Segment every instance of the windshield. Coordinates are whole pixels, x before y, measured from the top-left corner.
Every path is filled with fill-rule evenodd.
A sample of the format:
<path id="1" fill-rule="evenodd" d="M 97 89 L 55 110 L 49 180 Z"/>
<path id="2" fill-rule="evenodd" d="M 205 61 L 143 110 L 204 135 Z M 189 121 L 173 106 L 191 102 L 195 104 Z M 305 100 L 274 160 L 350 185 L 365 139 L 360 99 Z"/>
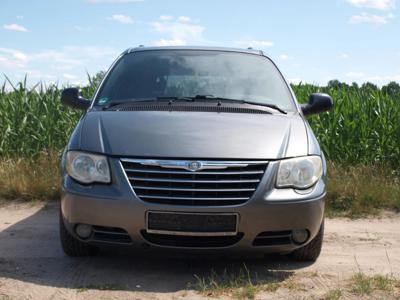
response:
<path id="1" fill-rule="evenodd" d="M 194 97 L 198 95 L 210 95 L 217 97 L 249 101 L 265 104 L 274 104 L 285 110 L 294 110 L 293 101 L 289 90 L 280 73 L 274 65 L 268 58 L 258 55 L 233 52 L 218 51 L 180 50 L 149 50 L 135 52 L 123 56 L 113 68 L 103 84 L 95 101 L 95 105 L 108 105 L 114 102 L 129 101 L 144 99 L 156 99 L 160 97 Z"/>

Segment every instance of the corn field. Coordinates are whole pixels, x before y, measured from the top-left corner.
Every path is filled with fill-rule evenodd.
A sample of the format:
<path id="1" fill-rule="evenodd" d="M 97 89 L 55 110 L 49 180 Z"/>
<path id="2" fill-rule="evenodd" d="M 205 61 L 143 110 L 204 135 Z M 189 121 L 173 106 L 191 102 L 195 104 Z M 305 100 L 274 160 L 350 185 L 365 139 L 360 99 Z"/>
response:
<path id="1" fill-rule="evenodd" d="M 319 87 L 308 85 L 292 86 L 297 97 L 300 102 L 306 102 L 310 93 L 319 91 L 328 93 L 333 97 L 335 107 L 332 112 L 311 117 L 309 121 L 312 128 L 317 137 L 324 152 L 329 159 L 333 161 L 352 164 L 360 163 L 364 164 L 377 163 L 384 163 L 398 169 L 400 160 L 400 93 L 391 94 L 375 87 L 366 85 L 361 88 L 352 86 L 332 87 Z"/>
<path id="2" fill-rule="evenodd" d="M 335 162 L 350 164 L 356 164 L 385 163 L 397 169 L 400 161 L 400 93 L 393 94 L 368 84 L 362 87 L 345 85 L 322 87 L 301 84 L 292 86 L 299 102 L 306 102 L 310 94 L 317 91 L 329 93 L 334 99 L 335 107 L 333 111 L 309 118 L 310 123 L 328 159 Z M 34 158 L 43 152 L 59 150 L 64 147 L 74 127 L 82 113 L 63 106 L 59 101 L 62 88 L 56 85 L 45 85 L 40 83 L 31 88 L 27 88 L 26 80 L 15 84 L 6 79 L 0 90 L 0 157 L 25 158 Z M 95 89 L 96 82 L 90 79 L 90 85 L 82 89 L 84 96 L 90 98 Z"/>

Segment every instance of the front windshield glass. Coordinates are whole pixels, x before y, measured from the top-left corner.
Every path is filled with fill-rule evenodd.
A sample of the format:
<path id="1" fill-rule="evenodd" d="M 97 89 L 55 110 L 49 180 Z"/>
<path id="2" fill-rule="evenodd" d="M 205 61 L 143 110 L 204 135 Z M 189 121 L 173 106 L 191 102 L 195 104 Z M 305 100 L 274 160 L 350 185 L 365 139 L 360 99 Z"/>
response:
<path id="1" fill-rule="evenodd" d="M 152 99 L 157 100 L 158 97 L 194 97 L 198 95 L 204 95 L 256 102 L 263 104 L 274 104 L 285 110 L 294 110 L 294 105 L 290 92 L 280 73 L 271 61 L 264 56 L 243 53 L 220 51 L 178 50 L 150 50 L 134 52 L 123 56 L 116 64 L 105 81 L 98 94 L 95 105 L 108 105 L 114 102 L 131 101 L 146 99 Z"/>

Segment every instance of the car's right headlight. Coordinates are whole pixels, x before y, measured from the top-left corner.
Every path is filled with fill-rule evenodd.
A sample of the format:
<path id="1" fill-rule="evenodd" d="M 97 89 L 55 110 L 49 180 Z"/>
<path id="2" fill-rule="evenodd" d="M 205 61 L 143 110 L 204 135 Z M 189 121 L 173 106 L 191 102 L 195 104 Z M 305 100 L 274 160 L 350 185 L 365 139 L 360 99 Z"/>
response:
<path id="1" fill-rule="evenodd" d="M 277 188 L 284 188 L 291 187 L 297 189 L 306 189 L 312 186 L 321 178 L 323 171 L 322 164 L 322 160 L 320 156 L 305 156 L 294 158 L 281 160 L 279 163 L 279 167 L 278 172 L 276 183 Z"/>
<path id="2" fill-rule="evenodd" d="M 66 155 L 66 169 L 69 176 L 82 183 L 86 184 L 95 182 L 108 183 L 111 181 L 110 172 L 108 162 L 106 157 L 102 155 L 92 154 L 86 152 L 76 151 L 68 151 Z"/>

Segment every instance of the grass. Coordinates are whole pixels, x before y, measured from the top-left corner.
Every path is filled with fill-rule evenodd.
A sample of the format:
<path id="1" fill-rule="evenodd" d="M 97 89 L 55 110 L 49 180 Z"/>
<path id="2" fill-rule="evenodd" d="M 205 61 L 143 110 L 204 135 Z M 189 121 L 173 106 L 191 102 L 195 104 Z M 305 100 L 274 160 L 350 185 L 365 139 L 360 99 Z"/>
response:
<path id="1" fill-rule="evenodd" d="M 395 283 L 395 279 L 393 279 L 393 277 L 386 275 L 374 275 L 372 279 L 373 284 L 378 290 L 389 291 L 393 290 L 394 285 Z"/>
<path id="2" fill-rule="evenodd" d="M 354 295 L 358 298 L 360 297 L 362 298 L 367 297 L 373 299 L 399 299 L 395 297 L 399 296 L 397 289 L 400 288 L 400 282 L 392 275 L 382 275 L 380 274 L 369 276 L 360 271 L 353 275 L 348 285 L 341 286 L 343 287 L 333 289 L 327 292 L 323 297 L 324 300 L 335 300 L 351 298 L 349 295 Z"/>
<path id="3" fill-rule="evenodd" d="M 34 161 L 23 159 L 0 159 L 0 198 L 7 199 L 36 200 L 46 200 L 59 199 L 60 195 L 60 183 L 61 181 L 59 171 L 59 153 L 55 152 L 43 153 Z"/>
<path id="4" fill-rule="evenodd" d="M 379 164 L 375 165 L 361 165 L 347 166 L 340 164 L 330 163 L 328 167 L 328 188 L 326 200 L 327 208 L 327 214 L 330 216 L 336 216 L 359 217 L 378 213 L 382 209 L 388 209 L 396 211 L 400 211 L 400 176 L 390 168 Z"/>
<path id="5" fill-rule="evenodd" d="M 354 275 L 352 279 L 353 285 L 352 291 L 354 294 L 361 295 L 370 295 L 373 289 L 372 286 L 372 278 L 367 276 L 360 272 Z"/>
<path id="6" fill-rule="evenodd" d="M 382 291 L 387 293 L 391 293 L 398 284 L 398 280 L 391 275 L 378 275 L 368 276 L 361 272 L 358 272 L 353 276 L 351 285 L 352 287 L 351 292 L 359 296 L 370 295 L 375 291 Z"/>
<path id="7" fill-rule="evenodd" d="M 343 294 L 342 290 L 338 288 L 339 289 L 335 289 L 331 290 L 327 293 L 325 295 L 323 298 L 325 300 L 338 300 L 342 298 Z"/>
<path id="8" fill-rule="evenodd" d="M 192 286 L 188 286 L 193 288 L 203 295 L 212 298 L 219 298 L 223 296 L 236 299 L 254 299 L 262 295 L 264 298 L 266 292 L 271 299 L 280 287 L 294 298 L 334 300 L 353 298 L 357 299 L 366 297 L 369 299 L 398 299 L 400 288 L 400 281 L 392 275 L 384 275 L 378 274 L 369 276 L 360 271 L 356 273 L 349 279 L 343 280 L 335 284 L 332 282 L 328 284 L 327 288 L 329 288 L 325 294 L 315 294 L 318 290 L 309 289 L 309 285 L 303 283 L 302 280 L 306 278 L 312 281 L 320 281 L 314 278 L 321 275 L 305 272 L 292 276 L 286 276 L 272 275 L 267 278 L 260 280 L 255 274 L 251 274 L 245 265 L 241 269 L 219 272 L 213 270 L 208 274 L 204 276 L 195 276 L 197 282 Z"/>
<path id="9" fill-rule="evenodd" d="M 229 271 L 226 269 L 219 273 L 212 269 L 209 275 L 202 276 L 195 275 L 196 283 L 191 286 L 201 293 L 209 297 L 217 297 L 223 295 L 227 295 L 239 299 L 254 299 L 257 293 L 261 291 L 275 292 L 280 286 L 277 278 L 272 278 L 268 280 L 260 280 L 251 275 L 250 272 L 245 265 L 238 270 L 233 271 Z"/>

